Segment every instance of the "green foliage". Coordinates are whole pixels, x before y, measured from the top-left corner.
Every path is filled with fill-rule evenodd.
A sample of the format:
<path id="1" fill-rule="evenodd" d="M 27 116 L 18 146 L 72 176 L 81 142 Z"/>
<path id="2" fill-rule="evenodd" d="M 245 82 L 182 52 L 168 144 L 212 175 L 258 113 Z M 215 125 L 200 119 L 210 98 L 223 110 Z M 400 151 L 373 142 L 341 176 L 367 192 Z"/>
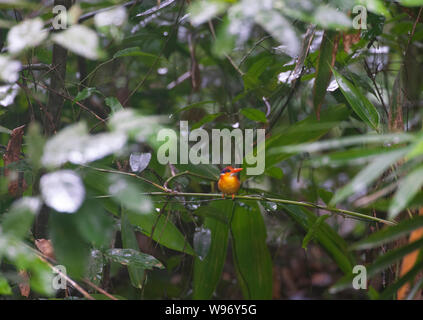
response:
<path id="1" fill-rule="evenodd" d="M 120 299 L 148 298 L 251 299 L 291 298 L 299 292 L 307 292 L 305 298 L 358 296 L 342 290 L 351 287 L 353 266 L 364 263 L 361 250 L 373 250 L 375 254 L 367 260 L 367 277 L 374 279 L 389 272 L 387 287 L 371 286 L 367 295 L 372 299 L 392 299 L 405 284 L 410 283 L 409 299 L 419 295 L 423 282 L 414 280 L 423 269 L 421 260 L 423 240 L 404 241 L 423 226 L 423 218 L 414 214 L 423 204 L 423 144 L 421 102 L 423 89 L 422 62 L 423 26 L 415 21 L 421 12 L 422 0 L 383 1 L 253 0 L 204 0 L 185 2 L 142 1 L 130 5 L 124 0 L 80 1 L 68 10 L 67 28 L 55 30 L 51 22 L 57 22 L 50 4 L 21 0 L 0 2 L 0 41 L 4 44 L 0 58 L 0 296 L 19 298 L 19 274 L 28 274 L 32 299 L 61 295 L 52 288 L 54 265 L 64 265 L 67 275 L 86 289 L 95 300 L 111 297 L 95 293 L 90 281 Z M 258 176 L 247 176 L 246 169 L 255 163 L 183 163 L 179 147 L 177 164 L 164 164 L 157 156 L 163 141 L 156 139 L 161 129 L 179 130 L 180 121 L 188 121 L 190 130 L 201 128 L 211 136 L 212 129 L 266 129 L 265 145 L 252 144 L 254 155 L 264 155 L 266 169 Z M 322 285 L 323 290 L 308 290 L 318 278 L 303 274 L 297 293 L 290 293 L 280 272 L 288 272 L 304 257 L 319 260 L 309 265 L 322 267 L 306 272 L 327 273 L 330 283 Z M 228 164 L 245 169 L 240 174 L 242 186 L 234 200 L 220 198 L 215 185 L 221 170 Z M 389 270 L 412 252 L 420 254 L 415 264 L 401 277 Z M 366 29 L 357 31 L 353 25 L 356 4 L 368 9 Z M 38 248 L 39 239 L 51 240 L 52 248 Z M 24 125 L 26 130 L 22 141 L 14 129 Z M 371 219 L 390 225 L 375 226 Z M 86 293 L 73 293 L 72 300 Z"/>

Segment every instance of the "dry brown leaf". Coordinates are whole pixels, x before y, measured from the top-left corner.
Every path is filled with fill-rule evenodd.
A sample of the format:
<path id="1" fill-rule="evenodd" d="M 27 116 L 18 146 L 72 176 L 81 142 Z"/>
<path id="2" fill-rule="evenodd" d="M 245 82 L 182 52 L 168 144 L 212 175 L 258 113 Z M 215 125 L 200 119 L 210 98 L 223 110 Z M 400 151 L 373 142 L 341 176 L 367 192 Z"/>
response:
<path id="1" fill-rule="evenodd" d="M 35 242 L 36 247 L 37 247 L 42 254 L 49 258 L 53 260 L 55 260 L 55 256 L 53 247 L 51 241 L 52 240 L 44 239 L 36 239 Z"/>
<path id="2" fill-rule="evenodd" d="M 28 273 L 24 270 L 20 270 L 19 273 L 20 278 L 21 278 L 18 285 L 21 295 L 27 298 L 29 297 L 30 292 L 29 277 Z"/>
<path id="3" fill-rule="evenodd" d="M 9 178 L 9 182 L 8 189 L 10 195 L 14 197 L 20 196 L 26 188 L 27 186 L 23 177 L 19 177 L 19 174 L 11 170 L 7 169 L 7 166 L 15 162 L 19 161 L 20 156 L 25 125 L 13 129 L 6 150 L 3 156 L 4 164 L 5 168 L 4 175 Z"/>

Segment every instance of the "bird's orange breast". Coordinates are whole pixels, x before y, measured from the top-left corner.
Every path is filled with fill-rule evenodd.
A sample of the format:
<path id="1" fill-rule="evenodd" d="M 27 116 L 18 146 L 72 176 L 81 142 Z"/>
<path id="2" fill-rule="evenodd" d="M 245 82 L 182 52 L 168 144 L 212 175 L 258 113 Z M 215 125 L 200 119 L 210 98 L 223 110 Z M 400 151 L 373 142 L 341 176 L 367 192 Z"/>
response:
<path id="1" fill-rule="evenodd" d="M 240 187 L 240 183 L 239 179 L 235 176 L 228 175 L 225 175 L 221 176 L 218 182 L 218 187 L 221 192 L 225 194 L 232 194 L 236 193 L 239 189 Z"/>

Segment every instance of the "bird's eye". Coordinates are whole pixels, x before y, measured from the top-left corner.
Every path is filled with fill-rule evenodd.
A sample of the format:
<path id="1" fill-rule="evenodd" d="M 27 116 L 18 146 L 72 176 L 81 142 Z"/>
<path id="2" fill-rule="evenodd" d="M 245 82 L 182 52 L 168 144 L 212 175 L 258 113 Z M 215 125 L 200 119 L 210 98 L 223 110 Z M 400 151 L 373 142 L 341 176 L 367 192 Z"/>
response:
<path id="1" fill-rule="evenodd" d="M 220 172 L 223 174 L 229 172 L 230 172 L 230 170 L 225 168 L 226 169 L 224 169 Z"/>

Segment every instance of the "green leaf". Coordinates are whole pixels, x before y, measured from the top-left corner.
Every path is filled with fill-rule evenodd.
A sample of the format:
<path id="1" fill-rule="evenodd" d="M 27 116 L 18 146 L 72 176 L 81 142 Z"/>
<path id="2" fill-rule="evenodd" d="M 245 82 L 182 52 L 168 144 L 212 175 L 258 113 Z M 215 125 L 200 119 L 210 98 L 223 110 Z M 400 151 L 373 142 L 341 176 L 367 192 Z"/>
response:
<path id="1" fill-rule="evenodd" d="M 27 135 L 25 136 L 25 140 L 27 147 L 28 152 L 28 156 L 33 167 L 35 172 L 39 169 L 41 165 L 41 159 L 45 142 L 45 140 L 41 133 L 41 129 L 39 124 L 33 121 L 29 126 Z"/>
<path id="2" fill-rule="evenodd" d="M 266 140 L 266 167 L 268 168 L 291 156 L 294 153 L 286 150 L 287 146 L 292 147 L 302 143 L 314 141 L 320 138 L 336 126 L 342 121 L 347 119 L 349 115 L 349 112 L 345 105 L 338 105 L 329 107 L 322 115 L 319 122 L 314 115 L 312 115 L 303 120 L 296 123 L 288 127 L 281 127 L 280 132 L 276 132 L 273 136 Z"/>
<path id="3" fill-rule="evenodd" d="M 377 110 L 372 103 L 368 100 L 364 94 L 359 90 L 349 81 L 334 69 L 332 68 L 333 73 L 341 91 L 348 102 L 356 114 L 366 123 L 375 130 L 379 131 L 379 124 L 380 118 L 379 114 Z"/>
<path id="4" fill-rule="evenodd" d="M 142 253 L 136 250 L 132 249 L 119 249 L 113 248 L 115 249 L 110 249 L 105 252 L 106 257 L 110 258 L 112 261 L 128 266 L 132 266 L 150 270 L 154 267 L 157 268 L 162 269 L 164 268 L 163 264 L 154 257 L 150 255 Z"/>
<path id="5" fill-rule="evenodd" d="M 260 110 L 253 108 L 245 108 L 241 109 L 241 114 L 242 114 L 249 119 L 254 121 L 266 123 L 267 121 L 267 119 L 265 113 Z"/>
<path id="6" fill-rule="evenodd" d="M 206 217 L 203 225 L 211 231 L 211 245 L 207 255 L 202 261 L 197 257 L 195 258 L 194 267 L 193 299 L 210 299 L 214 292 L 220 279 L 224 264 L 226 259 L 229 234 L 229 225 L 223 221 L 228 220 L 232 211 L 233 202 L 229 200 L 220 201 L 212 203 L 207 207 L 200 207 L 194 214 L 202 215 L 200 211 L 211 209 L 211 211 L 216 212 L 217 215 L 223 217 L 223 220 L 210 217 Z"/>
<path id="7" fill-rule="evenodd" d="M 422 238 L 403 246 L 396 249 L 391 250 L 383 254 L 376 258 L 372 264 L 366 268 L 367 272 L 367 277 L 370 278 L 377 274 L 381 271 L 384 270 L 394 263 L 400 260 L 407 254 L 416 250 L 422 249 L 423 242 L 423 238 Z M 354 274 L 349 274 L 341 279 L 331 288 L 331 292 L 335 293 L 335 292 L 351 287 Z"/>
<path id="8" fill-rule="evenodd" d="M 6 278 L 4 278 L 0 273 L 0 295 L 11 295 L 12 293 L 12 291 L 8 283 Z"/>
<path id="9" fill-rule="evenodd" d="M 375 159 L 355 176 L 352 181 L 336 192 L 334 196 L 331 201 L 330 205 L 334 206 L 335 205 L 349 196 L 361 190 L 369 185 L 376 179 L 386 170 L 397 161 L 405 155 L 408 149 L 402 149 L 393 151 L 383 154 Z"/>
<path id="10" fill-rule="evenodd" d="M 400 3 L 405 6 L 414 7 L 418 7 L 423 5 L 423 0 L 400 0 Z"/>
<path id="11" fill-rule="evenodd" d="M 190 244 L 186 241 L 184 236 L 173 223 L 170 219 L 163 214 L 159 215 L 158 213 L 153 211 L 147 214 L 141 214 L 128 210 L 127 214 L 130 222 L 133 225 L 139 226 L 144 234 L 148 236 L 152 236 L 153 240 L 171 249 L 193 255 L 195 254 Z"/>
<path id="12" fill-rule="evenodd" d="M 302 247 L 303 249 L 307 249 L 307 246 L 310 241 L 314 238 L 317 231 L 319 229 L 321 225 L 330 215 L 322 215 L 317 218 L 315 222 L 308 231 L 302 242 Z"/>
<path id="13" fill-rule="evenodd" d="M 74 100 L 76 102 L 82 101 L 88 98 L 93 94 L 95 93 L 100 94 L 102 93 L 95 88 L 89 87 L 88 88 L 84 88 L 82 91 L 78 92 L 78 93 Z"/>
<path id="14" fill-rule="evenodd" d="M 121 233 L 122 245 L 124 249 L 131 249 L 139 251 L 139 246 L 133 228 L 128 219 L 124 210 L 122 208 L 121 221 Z M 130 277 L 131 283 L 135 288 L 142 288 L 143 283 L 144 279 L 144 268 L 132 265 L 128 265 L 128 272 Z"/>
<path id="15" fill-rule="evenodd" d="M 105 104 L 110 107 L 111 111 L 112 115 L 113 114 L 121 110 L 123 110 L 123 107 L 119 101 L 116 97 L 107 97 L 105 100 Z"/>
<path id="16" fill-rule="evenodd" d="M 13 203 L 9 211 L 4 214 L 2 218 L 2 222 L 1 227 L 4 233 L 10 235 L 19 239 L 23 238 L 28 232 L 30 230 L 35 217 L 38 213 L 41 207 L 42 203 L 40 199 L 35 197 L 23 197 Z"/>
<path id="17" fill-rule="evenodd" d="M 82 206 L 75 215 L 75 223 L 83 239 L 97 248 L 104 248 L 109 246 L 112 239 L 114 228 L 114 222 L 110 215 L 104 210 L 99 201 L 93 199 L 89 199 L 84 202 Z"/>
<path id="18" fill-rule="evenodd" d="M 87 270 L 88 261 L 90 253 L 89 246 L 80 233 L 76 220 L 76 215 L 67 215 L 55 212 L 52 212 L 49 217 L 49 230 L 55 253 L 59 264 L 65 265 L 67 273 L 76 278 L 82 278 Z"/>
<path id="19" fill-rule="evenodd" d="M 388 226 L 377 232 L 373 233 L 368 237 L 358 242 L 351 246 L 351 249 L 358 250 L 370 249 L 373 248 L 378 247 L 386 243 L 394 241 L 400 238 L 405 236 L 411 232 L 423 226 L 423 216 L 418 216 L 402 221 L 396 225 L 392 226 Z"/>
<path id="20" fill-rule="evenodd" d="M 205 116 L 197 122 L 196 123 L 192 125 L 191 130 L 194 130 L 201 127 L 202 126 L 207 123 L 209 123 L 213 121 L 217 118 L 223 114 L 223 112 L 218 112 L 220 113 L 210 114 Z"/>
<path id="21" fill-rule="evenodd" d="M 328 253 L 334 260 L 342 271 L 346 274 L 350 274 L 355 263 L 353 258 L 348 250 L 346 242 L 326 223 L 323 221 L 318 229 L 314 233 L 314 238 Z M 318 218 L 318 217 L 307 209 L 296 206 L 288 205 L 280 205 L 289 215 L 293 220 L 297 223 L 307 232 L 314 226 Z"/>
<path id="22" fill-rule="evenodd" d="M 148 65 L 153 65 L 158 58 L 160 62 L 161 61 L 165 59 L 163 57 L 141 51 L 139 47 L 129 47 L 131 48 L 127 48 L 120 50 L 113 55 L 113 59 L 115 59 L 123 57 L 132 57 L 134 56 L 139 58 L 139 60 L 147 64 Z"/>
<path id="23" fill-rule="evenodd" d="M 271 257 L 266 244 L 266 228 L 259 209 L 256 203 L 249 203 L 248 205 L 244 203 L 244 206 L 236 206 L 234 210 L 231 225 L 232 237 L 233 257 L 236 268 L 238 280 L 242 289 L 243 295 L 246 299 L 271 299 L 273 282 L 272 277 L 272 264 Z"/>
<path id="24" fill-rule="evenodd" d="M 323 35 L 322 42 L 320 47 L 319 56 L 316 69 L 316 75 L 314 84 L 313 99 L 314 109 L 319 120 L 320 116 L 320 110 L 326 94 L 327 88 L 329 84 L 332 74 L 331 66 L 333 67 L 335 60 L 336 52 L 333 51 L 337 48 L 337 43 L 339 39 L 336 31 L 326 31 Z"/>
<path id="25" fill-rule="evenodd" d="M 389 209 L 388 215 L 389 219 L 393 219 L 404 209 L 405 209 L 414 197 L 419 191 L 423 185 L 423 166 L 418 166 L 420 167 L 416 168 L 405 177 L 401 179 L 397 190 L 391 202 Z"/>
<path id="26" fill-rule="evenodd" d="M 284 174 L 282 169 L 278 167 L 271 167 L 267 169 L 266 168 L 265 173 L 266 175 L 276 179 L 282 179 Z"/>

